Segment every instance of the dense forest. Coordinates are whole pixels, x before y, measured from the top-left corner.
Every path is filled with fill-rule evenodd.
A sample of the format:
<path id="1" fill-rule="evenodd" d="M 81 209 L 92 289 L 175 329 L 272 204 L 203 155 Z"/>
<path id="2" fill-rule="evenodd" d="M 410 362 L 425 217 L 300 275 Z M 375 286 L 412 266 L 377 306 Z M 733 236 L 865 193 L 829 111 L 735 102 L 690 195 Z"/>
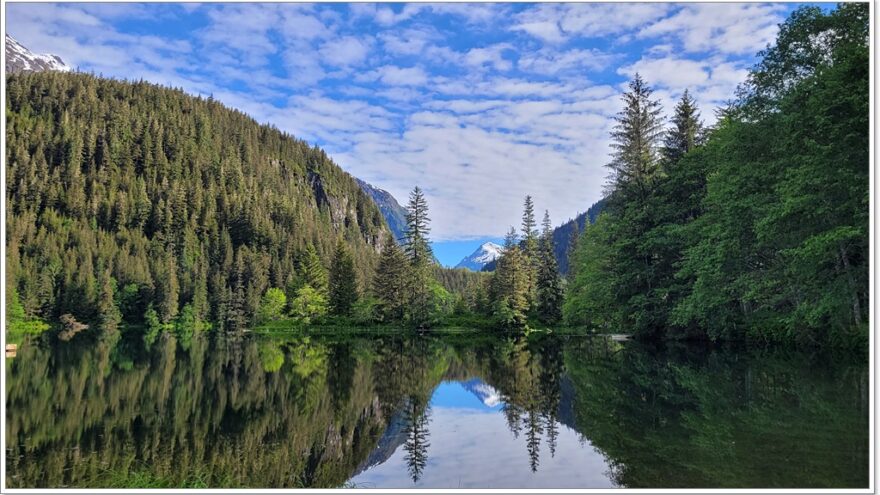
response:
<path id="1" fill-rule="evenodd" d="M 851 2 L 826 13 L 820 7 L 801 7 L 782 25 L 775 45 L 765 50 L 731 104 L 719 112 L 716 124 L 704 128 L 693 98 L 686 92 L 674 109 L 668 129 L 664 127 L 663 110 L 646 81 L 637 75 L 623 96 L 625 109 L 619 114 L 614 132 L 608 203 L 603 213 L 580 237 L 572 260 L 564 314 L 567 324 L 628 331 L 644 337 L 734 339 L 749 338 L 810 344 L 832 343 L 863 348 L 867 344 L 869 281 L 869 5 Z"/>
<path id="2" fill-rule="evenodd" d="M 624 109 L 617 115 L 606 198 L 555 230 L 546 211 L 539 227 L 532 198 L 526 196 L 520 229 L 511 228 L 491 274 L 440 268 L 431 250 L 428 203 L 418 186 L 412 191 L 395 240 L 374 201 L 320 150 L 213 101 L 148 84 L 107 80 L 84 74 L 38 73 L 12 75 L 7 78 L 7 302 L 9 328 L 19 332 L 38 332 L 59 323 L 63 340 L 92 325 L 111 330 L 122 324 L 144 329 L 144 341 L 153 342 L 162 330 L 175 330 L 185 343 L 198 328 L 391 325 L 422 329 L 450 326 L 515 330 L 563 324 L 580 329 L 629 333 L 645 338 L 779 341 L 864 347 L 868 322 L 868 123 L 868 7 L 864 4 L 844 4 L 828 13 L 817 7 L 800 7 L 781 27 L 776 44 L 760 54 L 761 60 L 712 126 L 705 126 L 692 94 L 685 91 L 667 123 L 647 81 L 636 75 L 623 95 Z"/>
<path id="3" fill-rule="evenodd" d="M 239 328 L 251 323 L 268 288 L 277 287 L 294 294 L 304 286 L 310 268 L 327 269 L 340 241 L 344 243 L 359 285 L 372 273 L 388 231 L 380 211 L 354 180 L 331 161 L 323 151 L 212 101 L 142 82 L 130 83 L 98 78 L 90 75 L 45 72 L 16 74 L 7 77 L 7 305 L 12 325 L 40 318 L 53 322 L 67 314 L 67 321 L 113 327 L 122 322 L 192 325 L 203 320 L 223 328 Z"/>

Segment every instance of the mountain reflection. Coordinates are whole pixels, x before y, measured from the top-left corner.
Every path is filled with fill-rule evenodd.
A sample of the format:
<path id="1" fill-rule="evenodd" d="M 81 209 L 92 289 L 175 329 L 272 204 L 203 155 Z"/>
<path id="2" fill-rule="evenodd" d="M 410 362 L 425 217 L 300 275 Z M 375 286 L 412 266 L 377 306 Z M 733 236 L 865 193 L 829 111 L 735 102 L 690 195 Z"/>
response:
<path id="1" fill-rule="evenodd" d="M 802 353 L 683 346 L 659 348 L 599 339 L 551 337 L 509 338 L 491 335 L 267 338 L 259 336 L 196 334 L 184 344 L 165 334 L 147 349 L 141 340 L 110 335 L 60 342 L 50 334 L 24 344 L 7 366 L 7 486 L 12 487 L 405 487 L 409 486 L 708 487 L 866 487 L 868 482 L 868 365 L 841 365 L 845 360 Z"/>

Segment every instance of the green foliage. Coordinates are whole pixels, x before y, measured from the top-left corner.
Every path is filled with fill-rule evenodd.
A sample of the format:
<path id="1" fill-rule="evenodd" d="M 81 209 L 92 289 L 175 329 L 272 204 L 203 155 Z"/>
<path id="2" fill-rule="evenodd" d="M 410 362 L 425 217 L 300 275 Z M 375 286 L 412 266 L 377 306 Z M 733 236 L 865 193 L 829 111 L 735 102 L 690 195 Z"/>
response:
<path id="1" fill-rule="evenodd" d="M 150 305 L 144 315 L 144 323 L 146 328 L 143 337 L 143 341 L 148 349 L 156 340 L 163 327 L 163 326 L 155 309 Z"/>
<path id="2" fill-rule="evenodd" d="M 264 341 L 259 344 L 258 349 L 260 360 L 263 370 L 268 373 L 273 373 L 279 371 L 283 365 L 285 358 L 284 352 L 280 349 L 278 345 L 270 341 Z"/>
<path id="3" fill-rule="evenodd" d="M 297 291 L 296 296 L 291 303 L 291 315 L 305 324 L 309 324 L 318 321 L 327 314 L 329 307 L 327 297 L 309 285 L 305 285 Z"/>
<path id="4" fill-rule="evenodd" d="M 335 165 L 323 151 L 213 101 L 145 83 L 109 80 L 82 73 L 19 73 L 7 77 L 7 148 L 7 288 L 16 288 L 26 316 L 51 321 L 66 313 L 101 326 L 113 327 L 121 321 L 139 324 L 151 303 L 162 323 L 174 323 L 183 307 L 190 303 L 195 317 L 229 328 L 249 325 L 259 307 L 261 297 L 269 287 L 295 287 L 298 270 L 315 289 L 326 291 L 316 274 L 315 257 L 329 258 L 337 239 L 346 238 L 359 279 L 366 280 L 375 267 L 378 242 L 387 231 L 381 212 L 350 176 Z"/>
<path id="5" fill-rule="evenodd" d="M 561 318 L 561 308 L 563 300 L 563 295 L 556 257 L 554 251 L 552 233 L 552 226 L 549 215 L 546 210 L 542 224 L 543 228 L 538 251 L 537 260 L 536 294 L 537 302 L 537 314 L 540 321 L 545 324 L 556 324 Z"/>
<path id="6" fill-rule="evenodd" d="M 497 262 L 497 266 L 491 282 L 489 292 L 493 316 L 502 328 L 525 328 L 527 322 L 529 303 L 528 296 L 529 290 L 528 261 L 518 243 L 515 229 L 511 228 L 505 239 L 504 250 Z"/>
<path id="7" fill-rule="evenodd" d="M 272 287 L 267 290 L 262 299 L 256 317 L 258 323 L 265 323 L 269 321 L 276 320 L 283 317 L 287 302 L 287 297 L 281 289 Z"/>
<path id="8" fill-rule="evenodd" d="M 351 318 L 354 323 L 360 325 L 369 325 L 382 322 L 384 318 L 383 311 L 383 305 L 382 300 L 371 295 L 365 295 L 359 299 L 352 305 Z"/>
<path id="9" fill-rule="evenodd" d="M 613 260 L 611 256 L 609 225 L 612 221 L 608 212 L 599 215 L 595 223 L 587 226 L 581 236 L 571 257 L 572 265 L 578 267 L 566 289 L 563 311 L 565 321 L 567 325 L 609 329 L 613 329 L 619 318 L 611 275 Z"/>
<path id="10" fill-rule="evenodd" d="M 301 283 L 294 289 L 298 289 L 303 285 L 308 285 L 317 291 L 322 294 L 327 295 L 329 290 L 329 275 L 327 270 L 316 250 L 313 245 L 309 244 L 306 248 L 303 256 L 303 260 L 300 265 L 300 273 Z"/>
<path id="11" fill-rule="evenodd" d="M 590 227 L 579 243 L 575 275 L 566 293 L 565 316 L 568 323 L 595 326 L 615 325 L 642 336 L 681 338 L 742 339 L 858 347 L 867 343 L 869 197 L 868 10 L 865 4 L 844 4 L 827 13 L 816 7 L 801 7 L 782 25 L 775 45 L 765 50 L 734 105 L 720 113 L 717 125 L 707 133 L 702 132 L 696 107 L 687 93 L 678 105 L 665 144 L 663 162 L 658 162 L 649 145 L 638 152 L 634 144 L 655 142 L 659 107 L 650 102 L 645 83 L 637 77 L 624 97 L 627 104 L 614 135 L 617 152 L 611 166 L 614 173 L 608 214 L 601 224 Z"/>
<path id="12" fill-rule="evenodd" d="M 375 277 L 373 281 L 373 291 L 380 302 L 380 309 L 384 320 L 399 322 L 404 319 L 407 301 L 407 283 L 409 279 L 409 263 L 403 251 L 389 234 L 384 243 Z"/>
<path id="13" fill-rule="evenodd" d="M 180 344 L 183 349 L 189 349 L 192 338 L 196 332 L 200 332 L 203 328 L 203 324 L 198 318 L 192 305 L 188 304 L 182 308 L 178 317 L 173 326 L 174 332 Z"/>
<path id="14" fill-rule="evenodd" d="M 407 228 L 405 236 L 404 251 L 409 261 L 408 279 L 406 283 L 407 290 L 406 313 L 407 323 L 416 328 L 425 328 L 430 326 L 433 315 L 433 295 L 431 291 L 432 278 L 431 267 L 433 258 L 428 237 L 430 231 L 427 202 L 421 190 L 417 185 L 411 193 L 407 209 Z"/>
<path id="15" fill-rule="evenodd" d="M 339 316 L 349 316 L 359 296 L 357 277 L 352 256 L 344 242 L 338 241 L 329 276 L 329 303 L 332 314 Z"/>

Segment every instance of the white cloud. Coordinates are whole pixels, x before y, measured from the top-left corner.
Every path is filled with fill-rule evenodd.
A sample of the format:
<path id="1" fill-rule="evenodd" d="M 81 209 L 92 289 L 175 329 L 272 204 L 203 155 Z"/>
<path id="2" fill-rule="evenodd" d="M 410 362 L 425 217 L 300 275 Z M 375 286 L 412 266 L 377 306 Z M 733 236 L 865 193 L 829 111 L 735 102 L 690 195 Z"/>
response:
<path id="1" fill-rule="evenodd" d="M 766 4 L 744 4 L 721 3 L 717 4 L 691 4 L 683 7 L 673 15 L 647 26 L 638 33 L 638 37 L 643 38 L 662 36 L 677 39 L 687 52 L 702 52 L 706 51 L 737 54 L 753 54 L 762 49 L 775 38 L 777 30 L 777 24 L 783 20 L 780 13 L 785 8 L 780 5 Z"/>
<path id="2" fill-rule="evenodd" d="M 673 56 L 665 58 L 647 59 L 644 58 L 631 65 L 618 69 L 619 74 L 631 77 L 638 72 L 649 84 L 667 87 L 695 87 L 704 85 L 709 80 L 709 70 L 705 62 L 699 62 L 692 60 L 678 58 Z"/>
<path id="3" fill-rule="evenodd" d="M 595 49 L 573 49 L 565 51 L 549 49 L 545 47 L 537 51 L 525 52 L 518 61 L 518 67 L 523 70 L 549 76 L 572 72 L 584 72 L 590 70 L 603 70 L 613 61 L 614 56 Z"/>
<path id="4" fill-rule="evenodd" d="M 624 32 L 661 18 L 670 8 L 668 4 L 646 3 L 577 3 L 555 4 L 548 3 L 535 6 L 514 16 L 515 23 L 511 26 L 512 30 L 523 31 L 546 42 L 558 43 L 573 37 L 586 38 L 606 36 Z"/>
<path id="5" fill-rule="evenodd" d="M 363 39 L 353 36 L 346 36 L 331 40 L 323 44 L 319 49 L 319 53 L 323 62 L 336 67 L 345 67 L 360 64 L 368 55 L 371 43 L 369 39 Z"/>
<path id="6" fill-rule="evenodd" d="M 472 67 L 488 67 L 502 71 L 507 71 L 511 69 L 513 64 L 510 60 L 504 58 L 504 52 L 512 50 L 513 46 L 508 43 L 500 43 L 485 47 L 473 48 L 464 53 L 463 62 Z"/>
<path id="7" fill-rule="evenodd" d="M 355 76 L 355 80 L 361 82 L 369 82 L 378 81 L 391 86 L 416 86 L 425 84 L 429 78 L 421 67 L 400 67 L 391 65 L 387 65 L 378 68 L 372 71 L 366 72 Z"/>

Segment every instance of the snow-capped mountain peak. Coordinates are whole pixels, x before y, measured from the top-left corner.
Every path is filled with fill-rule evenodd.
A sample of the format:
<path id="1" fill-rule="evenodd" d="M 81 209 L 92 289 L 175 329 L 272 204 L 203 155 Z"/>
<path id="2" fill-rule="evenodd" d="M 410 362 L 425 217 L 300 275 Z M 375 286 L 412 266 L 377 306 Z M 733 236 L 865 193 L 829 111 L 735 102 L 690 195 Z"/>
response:
<path id="1" fill-rule="evenodd" d="M 6 58 L 5 65 L 7 73 L 30 71 L 34 72 L 47 70 L 64 71 L 64 72 L 73 70 L 61 58 L 55 55 L 47 54 L 38 54 L 31 51 L 6 33 L 5 40 L 5 54 Z"/>
<path id="2" fill-rule="evenodd" d="M 472 379 L 461 383 L 462 387 L 470 392 L 479 399 L 482 403 L 488 407 L 493 408 L 503 403 L 504 400 L 501 394 L 493 387 L 478 379 Z"/>
<path id="3" fill-rule="evenodd" d="M 455 268 L 467 268 L 476 271 L 480 271 L 483 266 L 499 257 L 503 251 L 502 247 L 492 242 L 485 242 L 470 255 L 457 264 Z"/>

